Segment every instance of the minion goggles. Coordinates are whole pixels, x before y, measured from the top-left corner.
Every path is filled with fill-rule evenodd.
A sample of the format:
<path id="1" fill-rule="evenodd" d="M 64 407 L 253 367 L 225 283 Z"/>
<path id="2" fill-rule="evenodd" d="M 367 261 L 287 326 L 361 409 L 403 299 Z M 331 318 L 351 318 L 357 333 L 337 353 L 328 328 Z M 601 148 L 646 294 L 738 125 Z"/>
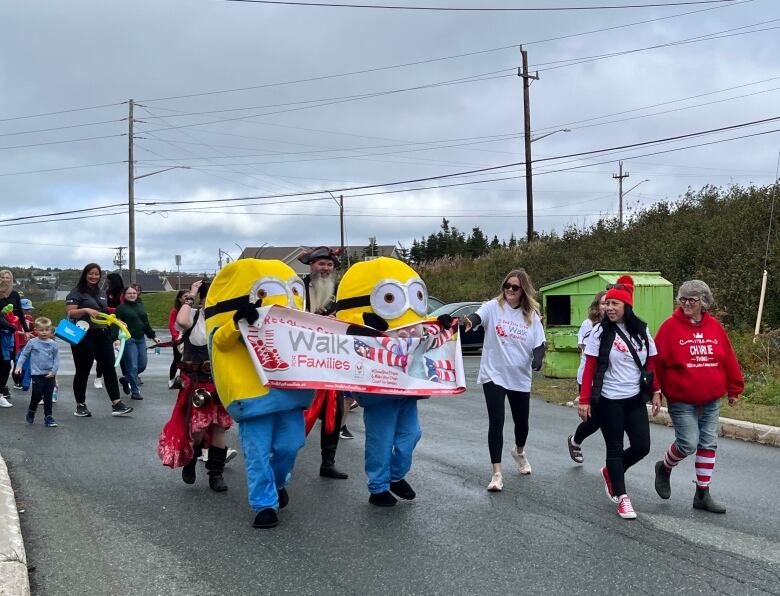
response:
<path id="1" fill-rule="evenodd" d="M 391 279 L 382 280 L 376 284 L 370 295 L 366 295 L 347 298 L 338 301 L 336 307 L 337 311 L 370 306 L 374 313 L 386 319 L 396 319 L 410 309 L 420 316 L 425 316 L 427 312 L 428 293 L 425 283 L 419 278 L 414 278 L 404 283 Z"/>
<path id="2" fill-rule="evenodd" d="M 297 308 L 295 301 L 296 297 L 302 300 L 305 292 L 303 281 L 296 275 L 285 282 L 275 277 L 264 277 L 254 283 L 248 296 L 241 296 L 219 302 L 205 309 L 205 317 L 209 318 L 218 314 L 234 311 L 239 307 L 249 301 L 253 303 L 258 300 L 287 296 L 287 306 L 291 308 Z"/>

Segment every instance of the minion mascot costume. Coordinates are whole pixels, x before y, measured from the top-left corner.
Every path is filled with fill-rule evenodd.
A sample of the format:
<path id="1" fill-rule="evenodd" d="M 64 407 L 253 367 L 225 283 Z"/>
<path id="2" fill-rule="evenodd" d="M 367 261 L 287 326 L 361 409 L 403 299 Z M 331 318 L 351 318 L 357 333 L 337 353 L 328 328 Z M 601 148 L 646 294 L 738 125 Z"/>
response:
<path id="1" fill-rule="evenodd" d="M 252 525 L 256 528 L 270 528 L 278 525 L 277 510 L 285 507 L 290 499 L 284 486 L 288 481 L 298 452 L 305 442 L 303 410 L 309 406 L 313 398 L 313 390 L 280 390 L 262 385 L 238 328 L 238 322 L 244 318 L 251 326 L 258 318 L 257 307 L 277 305 L 303 310 L 303 284 L 292 268 L 278 260 L 241 259 L 227 265 L 215 277 L 207 295 L 205 313 L 210 342 L 214 381 L 221 400 L 228 413 L 239 423 L 239 432 L 245 460 L 250 505 L 257 514 Z"/>
<path id="2" fill-rule="evenodd" d="M 398 502 L 394 495 L 406 500 L 413 500 L 417 495 L 405 478 L 411 467 L 414 449 L 422 434 L 419 422 L 417 404 L 419 397 L 407 397 L 352 392 L 364 409 L 365 443 L 365 467 L 371 504 L 382 507 L 392 507 Z M 336 318 L 349 323 L 368 326 L 381 332 L 389 329 L 427 321 L 427 288 L 417 273 L 400 260 L 383 257 L 374 260 L 356 263 L 349 268 L 341 279 L 337 293 Z M 453 319 L 446 315 L 437 320 L 441 326 L 449 330 Z M 368 334 L 364 331 L 355 330 L 353 334 Z"/>

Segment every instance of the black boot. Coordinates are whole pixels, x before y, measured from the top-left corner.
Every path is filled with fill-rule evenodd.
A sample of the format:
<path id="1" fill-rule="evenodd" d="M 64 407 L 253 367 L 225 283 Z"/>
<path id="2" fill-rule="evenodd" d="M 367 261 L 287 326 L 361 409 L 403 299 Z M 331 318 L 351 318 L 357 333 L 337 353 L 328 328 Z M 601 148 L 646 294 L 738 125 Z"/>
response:
<path id="1" fill-rule="evenodd" d="M 699 487 L 697 486 L 695 495 L 693 501 L 693 508 L 708 511 L 714 513 L 724 514 L 726 510 L 725 506 L 714 500 L 709 493 L 709 487 Z"/>
<path id="2" fill-rule="evenodd" d="M 198 460 L 202 453 L 202 445 L 199 445 L 194 448 L 194 452 L 192 460 L 182 468 L 182 480 L 187 484 L 194 484 L 196 477 L 196 468 Z"/>
<path id="3" fill-rule="evenodd" d="M 655 465 L 655 489 L 658 495 L 663 499 L 669 499 L 671 495 L 671 489 L 670 478 L 671 470 L 668 471 L 663 461 L 657 461 Z"/>
<path id="4" fill-rule="evenodd" d="M 224 468 L 227 451 L 227 447 L 221 448 L 217 448 L 212 446 L 209 450 L 209 458 L 205 465 L 208 471 L 210 488 L 216 492 L 224 492 L 228 490 L 222 475 Z"/>
<path id="5" fill-rule="evenodd" d="M 320 469 L 320 476 L 335 479 L 348 479 L 348 474 L 338 470 L 335 466 L 335 457 L 336 447 L 329 447 L 327 448 L 322 448 L 322 461 Z"/>

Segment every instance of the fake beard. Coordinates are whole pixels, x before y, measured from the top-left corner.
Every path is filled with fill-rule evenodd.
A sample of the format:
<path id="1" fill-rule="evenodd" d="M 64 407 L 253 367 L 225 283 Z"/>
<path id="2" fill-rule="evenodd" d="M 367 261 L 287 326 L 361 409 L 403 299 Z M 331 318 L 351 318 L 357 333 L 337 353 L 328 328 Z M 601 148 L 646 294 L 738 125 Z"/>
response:
<path id="1" fill-rule="evenodd" d="M 325 307 L 334 299 L 336 284 L 335 280 L 333 276 L 325 276 L 321 277 L 312 277 L 309 289 L 310 308 L 310 312 L 319 314 L 322 310 Z"/>

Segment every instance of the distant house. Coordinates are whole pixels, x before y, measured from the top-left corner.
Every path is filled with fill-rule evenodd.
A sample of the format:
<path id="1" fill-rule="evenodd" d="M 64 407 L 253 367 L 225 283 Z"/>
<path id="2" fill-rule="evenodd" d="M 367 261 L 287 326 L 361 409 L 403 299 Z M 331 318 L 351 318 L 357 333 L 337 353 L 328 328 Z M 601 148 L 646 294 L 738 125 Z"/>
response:
<path id="1" fill-rule="evenodd" d="M 158 275 L 136 272 L 136 281 L 141 287 L 143 293 L 154 293 L 172 291 L 173 288 L 166 278 L 162 278 Z M 122 277 L 125 287 L 129 286 L 130 280 L 129 272 L 122 272 Z"/>
<path id="2" fill-rule="evenodd" d="M 188 290 L 195 281 L 204 279 L 204 276 L 200 275 L 181 274 L 183 275 L 170 274 L 165 278 L 168 284 L 174 290 Z"/>
<path id="3" fill-rule="evenodd" d="M 263 246 L 259 247 L 246 247 L 239 258 L 253 258 L 281 260 L 292 268 L 300 275 L 309 274 L 309 267 L 298 260 L 299 255 L 315 247 L 293 246 L 284 247 Z M 342 262 L 352 263 L 382 256 L 398 258 L 397 248 L 393 245 L 373 245 L 372 250 L 365 246 L 357 246 L 345 247 L 346 255 L 341 257 Z"/>

